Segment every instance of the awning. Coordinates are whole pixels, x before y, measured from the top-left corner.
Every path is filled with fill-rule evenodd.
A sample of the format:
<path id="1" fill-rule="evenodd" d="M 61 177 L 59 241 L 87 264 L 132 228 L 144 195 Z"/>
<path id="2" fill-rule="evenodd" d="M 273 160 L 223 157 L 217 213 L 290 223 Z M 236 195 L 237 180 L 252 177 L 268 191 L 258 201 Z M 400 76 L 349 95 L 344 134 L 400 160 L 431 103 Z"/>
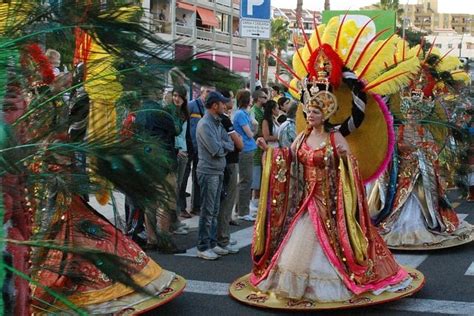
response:
<path id="1" fill-rule="evenodd" d="M 199 7 L 197 7 L 197 11 L 202 20 L 202 24 L 210 26 L 218 27 L 219 26 L 219 22 L 216 17 L 213 11 L 211 11 L 211 10 Z"/>
<path id="2" fill-rule="evenodd" d="M 182 2 L 176 2 L 177 7 L 182 9 L 194 12 L 196 11 L 196 7 L 190 4 Z"/>

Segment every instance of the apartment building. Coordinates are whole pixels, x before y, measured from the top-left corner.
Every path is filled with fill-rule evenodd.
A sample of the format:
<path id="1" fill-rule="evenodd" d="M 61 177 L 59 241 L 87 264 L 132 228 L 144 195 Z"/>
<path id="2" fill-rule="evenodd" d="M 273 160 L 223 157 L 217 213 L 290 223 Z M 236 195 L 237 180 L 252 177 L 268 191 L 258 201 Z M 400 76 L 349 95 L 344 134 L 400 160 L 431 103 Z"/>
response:
<path id="1" fill-rule="evenodd" d="M 442 55 L 446 54 L 452 56 L 456 56 L 463 59 L 474 59 L 474 36 L 467 34 L 460 34 L 451 29 L 436 29 L 433 34 L 426 36 L 426 41 L 430 43 L 434 43 L 434 47 L 436 47 L 440 51 Z"/>
<path id="2" fill-rule="evenodd" d="M 296 10 L 294 9 L 272 7 L 272 18 L 282 18 L 288 21 L 290 27 L 295 33 L 299 33 L 300 28 L 297 22 L 296 15 Z M 314 22 L 313 21 L 313 17 L 315 18 L 318 25 L 321 23 L 322 18 L 320 12 L 311 10 L 303 9 L 301 19 L 302 17 L 302 24 L 306 34 L 311 34 L 314 28 L 313 26 Z"/>
<path id="3" fill-rule="evenodd" d="M 416 30 L 428 33 L 434 33 L 438 30 L 452 30 L 460 34 L 469 33 L 474 36 L 474 15 L 462 13 L 442 13 L 438 12 L 438 0 L 418 0 L 416 4 L 405 4 L 400 6 L 403 10 L 403 17 L 398 17 L 401 22 L 404 17 L 406 27 Z M 372 6 L 363 7 L 362 10 L 370 10 L 377 9 L 373 4 Z"/>
<path id="4" fill-rule="evenodd" d="M 240 0 L 141 0 L 150 28 L 164 39 L 174 43 L 170 48 L 175 58 L 182 59 L 195 55 L 199 58 L 207 58 L 215 61 L 235 72 L 247 76 L 250 72 L 250 40 L 239 36 Z"/>
<path id="5" fill-rule="evenodd" d="M 302 35 L 300 27 L 297 22 L 295 9 L 272 7 L 272 18 L 282 18 L 288 21 L 292 34 L 296 35 L 297 42 L 299 47 L 304 46 L 305 44 L 304 39 Z M 311 35 L 314 29 L 314 20 L 318 26 L 322 20 L 321 12 L 304 9 L 303 8 L 301 17 L 302 21 L 302 25 L 305 33 L 309 36 Z M 283 52 L 282 56 L 285 58 L 294 54 L 293 40 L 291 39 L 286 52 Z"/>

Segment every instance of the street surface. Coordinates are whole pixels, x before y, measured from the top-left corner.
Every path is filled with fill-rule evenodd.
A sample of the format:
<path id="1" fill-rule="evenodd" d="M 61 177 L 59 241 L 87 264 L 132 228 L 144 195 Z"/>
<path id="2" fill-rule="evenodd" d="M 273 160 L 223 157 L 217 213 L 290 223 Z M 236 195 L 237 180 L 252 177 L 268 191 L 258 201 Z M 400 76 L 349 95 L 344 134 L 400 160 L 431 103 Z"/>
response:
<path id="1" fill-rule="evenodd" d="M 253 230 L 252 223 L 243 222 L 241 226 L 231 226 L 233 239 L 237 240 L 237 245 L 240 249 L 239 253 L 222 257 L 215 261 L 207 261 L 195 257 L 197 236 L 197 226 L 198 216 L 185 221 L 191 227 L 189 235 L 176 236 L 179 247 L 187 249 L 187 253 L 178 255 L 166 255 L 151 251 L 147 253 L 164 268 L 173 271 L 187 279 L 187 286 L 182 294 L 174 300 L 145 315 L 223 315 L 227 316 L 238 315 L 297 315 L 293 313 L 259 309 L 244 305 L 232 299 L 228 294 L 229 284 L 242 275 L 249 273 L 251 265 L 250 256 L 250 247 Z M 413 296 L 399 301 L 369 308 L 356 309 L 337 312 L 330 312 L 313 313 L 319 315 L 470 315 L 474 315 L 474 242 L 459 247 L 430 252 L 426 251 L 406 252 L 394 251 L 399 263 L 419 269 L 426 276 L 426 283 L 423 289 Z M 461 218 L 465 218 L 469 223 L 474 223 L 474 203 L 457 200 L 457 192 L 450 192 L 449 196 Z M 119 196 L 119 206 L 123 202 Z"/>

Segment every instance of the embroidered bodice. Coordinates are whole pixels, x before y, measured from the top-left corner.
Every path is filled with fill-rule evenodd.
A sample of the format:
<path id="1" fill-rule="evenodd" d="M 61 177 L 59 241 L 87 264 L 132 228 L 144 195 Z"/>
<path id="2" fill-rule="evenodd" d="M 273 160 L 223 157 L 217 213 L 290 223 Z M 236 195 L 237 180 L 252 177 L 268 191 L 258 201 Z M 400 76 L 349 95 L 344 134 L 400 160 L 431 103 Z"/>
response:
<path id="1" fill-rule="evenodd" d="M 327 155 L 328 146 L 325 144 L 321 147 L 317 149 L 313 149 L 308 146 L 304 141 L 298 151 L 298 158 L 299 162 L 303 165 L 305 185 L 305 189 L 307 193 L 311 189 L 315 186 L 318 186 L 317 191 L 324 191 L 324 181 L 327 176 L 327 171 L 326 167 Z"/>

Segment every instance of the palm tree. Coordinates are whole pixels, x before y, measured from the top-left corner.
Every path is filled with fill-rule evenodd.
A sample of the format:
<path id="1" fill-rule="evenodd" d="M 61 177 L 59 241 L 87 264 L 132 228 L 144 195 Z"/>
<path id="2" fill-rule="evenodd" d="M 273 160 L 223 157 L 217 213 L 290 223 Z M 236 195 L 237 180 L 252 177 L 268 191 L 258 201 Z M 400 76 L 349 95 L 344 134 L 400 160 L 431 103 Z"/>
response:
<path id="1" fill-rule="evenodd" d="M 278 19 L 273 22 L 274 28 L 272 38 L 273 44 L 276 51 L 277 57 L 281 59 L 281 55 L 282 51 L 287 49 L 288 43 L 290 39 L 291 33 L 289 26 L 289 21 L 282 19 Z M 280 74 L 281 64 L 277 62 L 276 67 L 276 74 Z M 276 77 L 275 80 L 276 82 Z"/>
<path id="2" fill-rule="evenodd" d="M 297 0 L 296 13 L 296 19 L 298 22 L 301 18 L 302 14 L 303 0 Z"/>
<path id="3" fill-rule="evenodd" d="M 330 10 L 330 0 L 325 0 L 324 5 L 324 10 Z"/>
<path id="4" fill-rule="evenodd" d="M 289 22 L 282 18 L 278 18 L 271 21 L 271 39 L 264 41 L 260 41 L 261 63 L 263 66 L 262 76 L 261 80 L 263 85 L 265 85 L 267 81 L 268 77 L 268 53 L 275 51 L 278 58 L 281 58 L 281 52 L 287 48 L 288 44 L 291 34 L 289 27 Z M 277 62 L 276 74 L 279 74 L 280 70 L 280 64 Z"/>

